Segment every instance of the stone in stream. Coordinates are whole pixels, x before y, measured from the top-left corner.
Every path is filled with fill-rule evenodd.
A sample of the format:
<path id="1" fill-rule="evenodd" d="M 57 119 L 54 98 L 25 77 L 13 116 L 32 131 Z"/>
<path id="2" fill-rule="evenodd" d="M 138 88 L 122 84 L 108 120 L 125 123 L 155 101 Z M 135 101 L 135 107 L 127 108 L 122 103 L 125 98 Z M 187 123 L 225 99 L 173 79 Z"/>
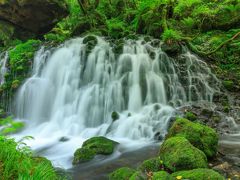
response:
<path id="1" fill-rule="evenodd" d="M 193 145 L 197 148 L 203 151 L 206 155 L 206 156 L 210 158 L 215 156 L 217 152 L 218 140 L 218 136 L 215 130 L 207 126 L 198 123 L 194 123 L 186 119 L 182 118 L 177 118 L 177 119 L 172 126 L 169 131 L 167 138 L 178 136 L 184 137 Z"/>
<path id="2" fill-rule="evenodd" d="M 74 165 L 92 160 L 97 154 L 105 155 L 109 155 L 113 153 L 115 148 L 118 143 L 114 141 L 104 137 L 93 137 L 84 142 L 81 148 L 77 149 L 74 154 L 73 165 Z"/>
<path id="3" fill-rule="evenodd" d="M 176 172 L 170 175 L 174 178 L 178 177 L 182 177 L 180 178 L 183 179 L 200 180 L 225 180 L 225 178 L 218 173 L 210 169 L 198 168 L 200 169 L 195 169 L 187 171 L 182 171 Z"/>
<path id="4" fill-rule="evenodd" d="M 163 163 L 166 168 L 174 172 L 182 170 L 188 170 L 198 168 L 207 168 L 208 164 L 207 163 L 207 158 L 205 154 L 200 150 L 193 146 L 186 138 L 182 137 L 173 137 L 168 139 L 162 144 L 162 145 L 160 149 L 160 154 L 159 154 Z"/>

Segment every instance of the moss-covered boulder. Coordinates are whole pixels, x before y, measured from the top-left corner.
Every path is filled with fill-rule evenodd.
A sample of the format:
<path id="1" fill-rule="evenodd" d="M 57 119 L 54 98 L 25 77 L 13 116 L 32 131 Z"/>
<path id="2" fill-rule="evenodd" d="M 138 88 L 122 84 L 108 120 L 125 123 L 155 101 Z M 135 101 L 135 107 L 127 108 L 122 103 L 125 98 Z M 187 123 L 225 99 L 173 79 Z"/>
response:
<path id="1" fill-rule="evenodd" d="M 75 151 L 73 160 L 72 164 L 74 165 L 92 160 L 95 156 L 95 155 L 100 154 L 105 155 L 109 155 L 113 153 L 115 147 L 118 143 L 114 141 L 104 137 L 93 137 L 84 142 L 81 148 L 80 148 Z"/>
<path id="2" fill-rule="evenodd" d="M 157 157 L 155 158 L 151 158 L 153 159 L 146 160 L 139 166 L 138 170 L 142 171 L 143 172 L 155 172 L 160 171 L 163 167 L 163 163 L 161 159 L 159 158 L 161 157 Z"/>
<path id="3" fill-rule="evenodd" d="M 74 158 L 72 164 L 74 165 L 85 162 L 92 160 L 96 154 L 94 150 L 86 148 L 80 148 L 76 150 L 74 154 Z"/>
<path id="4" fill-rule="evenodd" d="M 114 141 L 104 137 L 94 137 L 84 142 L 82 147 L 86 148 L 91 149 L 97 154 L 99 154 L 108 155 L 113 153 L 115 147 L 118 143 Z"/>
<path id="5" fill-rule="evenodd" d="M 147 175 L 144 173 L 140 171 L 136 171 L 129 179 L 130 180 L 143 180 L 147 179 Z"/>
<path id="6" fill-rule="evenodd" d="M 225 178 L 218 173 L 210 169 L 203 169 L 199 168 L 201 169 L 195 169 L 187 171 L 182 171 L 176 172 L 170 175 L 174 178 L 178 177 L 178 176 L 182 178 L 182 179 L 197 180 L 224 180 Z"/>
<path id="7" fill-rule="evenodd" d="M 174 180 L 173 176 L 172 178 L 170 174 L 164 171 L 160 171 L 158 172 L 153 173 L 153 175 L 152 180 Z"/>
<path id="8" fill-rule="evenodd" d="M 118 169 L 109 175 L 109 180 L 128 180 L 136 171 L 133 169 L 127 167 L 123 167 L 119 169 Z"/>
<path id="9" fill-rule="evenodd" d="M 163 162 L 165 168 L 169 169 L 174 172 L 182 170 L 188 170 L 198 168 L 205 168 L 209 165 L 207 165 L 207 160 L 206 156 L 203 152 L 192 145 L 186 138 L 182 137 L 174 137 L 167 139 L 162 145 L 160 151 L 160 156 Z"/>
<path id="10" fill-rule="evenodd" d="M 193 145 L 204 152 L 205 153 L 207 157 L 214 157 L 217 151 L 218 141 L 218 136 L 214 129 L 211 128 L 198 123 L 194 123 L 186 119 L 182 118 L 177 118 L 177 119 L 172 126 L 169 131 L 167 138 L 178 136 L 184 137 Z"/>
<path id="11" fill-rule="evenodd" d="M 197 115 L 194 113 L 189 111 L 184 114 L 184 118 L 185 118 L 191 121 L 196 121 L 197 119 Z"/>

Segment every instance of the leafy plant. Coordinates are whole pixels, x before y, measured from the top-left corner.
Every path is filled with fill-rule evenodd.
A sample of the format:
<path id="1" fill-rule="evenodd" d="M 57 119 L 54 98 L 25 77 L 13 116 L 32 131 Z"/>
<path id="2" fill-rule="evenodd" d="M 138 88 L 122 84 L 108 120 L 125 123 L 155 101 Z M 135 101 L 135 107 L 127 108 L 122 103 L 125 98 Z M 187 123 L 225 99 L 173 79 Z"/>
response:
<path id="1" fill-rule="evenodd" d="M 15 142 L 14 139 L 9 138 L 2 136 L 0 136 L 0 145 L 1 149 L 0 154 L 0 165 L 1 169 L 0 173 L 2 179 L 13 179 L 26 180 L 24 179 L 32 180 L 39 179 L 50 180 L 54 180 L 59 179 L 51 163 L 51 162 L 44 158 L 38 157 L 34 157 L 29 147 L 25 145 L 20 141 L 21 142 Z"/>

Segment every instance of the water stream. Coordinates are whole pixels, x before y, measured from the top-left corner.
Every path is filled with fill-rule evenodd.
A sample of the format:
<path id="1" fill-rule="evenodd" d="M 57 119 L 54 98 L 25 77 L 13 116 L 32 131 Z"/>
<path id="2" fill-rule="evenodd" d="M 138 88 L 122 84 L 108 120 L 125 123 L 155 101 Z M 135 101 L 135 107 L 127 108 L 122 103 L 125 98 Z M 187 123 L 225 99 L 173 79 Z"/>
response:
<path id="1" fill-rule="evenodd" d="M 89 54 L 88 46 L 83 43 L 83 38 L 79 38 L 68 41 L 59 47 L 54 49 L 41 48 L 35 55 L 32 77 L 28 79 L 20 89 L 17 96 L 15 114 L 18 120 L 26 121 L 27 126 L 25 130 L 16 136 L 20 137 L 30 135 L 36 138 L 28 143 L 33 149 L 53 161 L 56 166 L 70 168 L 73 154 L 76 149 L 80 147 L 83 141 L 91 137 L 100 135 L 108 137 L 121 143 L 119 148 L 111 158 L 118 157 L 121 153 L 151 144 L 156 136 L 162 137 L 166 134 L 170 119 L 176 112 L 176 108 L 186 105 L 204 102 L 211 103 L 215 92 L 219 92 L 219 82 L 206 63 L 186 50 L 181 56 L 174 59 L 167 56 L 161 49 L 161 43 L 158 44 L 141 40 L 126 40 L 123 47 L 123 52 L 119 54 L 114 52 L 115 45 L 99 37 L 96 45 Z M 113 112 L 117 112 L 120 116 L 118 120 L 113 121 L 111 116 Z"/>
<path id="2" fill-rule="evenodd" d="M 5 53 L 1 53 L 0 56 L 0 85 L 4 84 L 5 82 L 5 77 L 4 77 L 7 72 L 7 68 L 8 54 L 6 51 Z"/>

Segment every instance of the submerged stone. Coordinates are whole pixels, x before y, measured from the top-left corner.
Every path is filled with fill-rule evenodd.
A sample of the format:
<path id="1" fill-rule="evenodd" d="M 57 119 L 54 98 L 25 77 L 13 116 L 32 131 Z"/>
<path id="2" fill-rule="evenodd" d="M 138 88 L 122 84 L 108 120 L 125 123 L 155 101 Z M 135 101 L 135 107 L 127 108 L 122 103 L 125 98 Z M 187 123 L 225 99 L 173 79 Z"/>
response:
<path id="1" fill-rule="evenodd" d="M 179 176 L 183 177 L 182 178 L 182 179 L 199 180 L 224 180 L 225 178 L 218 173 L 210 169 L 206 169 L 198 168 L 200 169 L 195 169 L 187 171 L 182 171 L 176 172 L 170 175 L 174 178 L 178 177 Z"/>
<path id="2" fill-rule="evenodd" d="M 133 169 L 127 167 L 123 167 L 119 169 L 118 169 L 109 175 L 109 180 L 128 180 L 136 171 Z"/>
<path id="3" fill-rule="evenodd" d="M 207 168 L 207 159 L 204 153 L 200 150 L 194 147 L 186 138 L 182 137 L 174 137 L 167 139 L 162 145 L 160 151 L 160 156 L 163 162 L 164 166 L 174 172 L 181 170 L 185 170 L 199 168 Z"/>
<path id="4" fill-rule="evenodd" d="M 211 157 L 215 156 L 217 152 L 218 140 L 218 136 L 215 130 L 207 126 L 198 123 L 194 123 L 186 119 L 182 118 L 178 118 L 172 126 L 169 131 L 167 138 L 178 136 L 184 137 L 193 145 L 204 152 L 206 156 L 211 158 Z"/>

